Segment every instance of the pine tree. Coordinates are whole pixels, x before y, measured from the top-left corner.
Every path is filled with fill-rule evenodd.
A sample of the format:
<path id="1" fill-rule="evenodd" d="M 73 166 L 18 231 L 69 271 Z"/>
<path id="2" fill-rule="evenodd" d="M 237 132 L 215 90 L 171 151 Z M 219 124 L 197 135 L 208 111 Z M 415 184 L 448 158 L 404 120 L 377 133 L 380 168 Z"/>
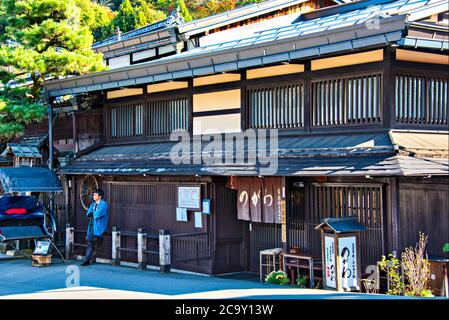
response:
<path id="1" fill-rule="evenodd" d="M 91 33 L 92 22 L 99 19 L 88 17 L 93 11 L 82 10 L 78 5 L 83 1 L 88 4 L 89 0 L 0 0 L 0 76 L 0 143 L 6 142 L 22 134 L 26 124 L 42 120 L 46 114 L 45 102 L 42 96 L 42 84 L 46 78 L 70 75 L 78 75 L 103 70 L 102 56 L 93 52 L 91 48 L 93 37 Z"/>

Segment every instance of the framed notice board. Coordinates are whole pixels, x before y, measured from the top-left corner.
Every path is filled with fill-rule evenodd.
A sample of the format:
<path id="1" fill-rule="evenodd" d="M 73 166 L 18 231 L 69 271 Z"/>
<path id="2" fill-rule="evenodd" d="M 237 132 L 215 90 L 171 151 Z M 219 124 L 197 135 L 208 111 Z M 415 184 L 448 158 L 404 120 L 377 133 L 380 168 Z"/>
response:
<path id="1" fill-rule="evenodd" d="M 178 207 L 180 208 L 184 208 L 197 211 L 197 210 L 201 210 L 201 186 L 178 186 L 178 194 L 177 192 L 178 200 Z"/>

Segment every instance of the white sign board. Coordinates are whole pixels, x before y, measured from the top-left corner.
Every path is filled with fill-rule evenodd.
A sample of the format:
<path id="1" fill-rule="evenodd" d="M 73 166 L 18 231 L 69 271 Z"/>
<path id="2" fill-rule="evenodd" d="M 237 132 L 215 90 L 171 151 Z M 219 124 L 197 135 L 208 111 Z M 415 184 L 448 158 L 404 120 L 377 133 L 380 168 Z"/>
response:
<path id="1" fill-rule="evenodd" d="M 47 255 L 50 248 L 51 242 L 49 241 L 37 241 L 34 252 L 32 253 L 35 255 Z"/>
<path id="2" fill-rule="evenodd" d="M 200 212 L 195 212 L 195 228 L 202 228 L 202 213 Z"/>
<path id="3" fill-rule="evenodd" d="M 339 270 L 339 279 L 342 289 L 348 289 L 358 287 L 357 257 L 356 246 L 356 239 L 355 235 L 350 237 L 343 237 L 338 239 L 338 245 L 340 261 Z"/>
<path id="4" fill-rule="evenodd" d="M 187 216 L 187 209 L 185 208 L 176 208 L 176 221 L 188 221 Z"/>
<path id="5" fill-rule="evenodd" d="M 200 209 L 201 205 L 201 187 L 199 186 L 179 186 L 178 189 L 178 208 L 196 209 Z"/>
<path id="6" fill-rule="evenodd" d="M 208 216 L 211 212 L 210 210 L 210 206 L 211 204 L 210 199 L 203 199 L 202 204 L 202 213 L 204 214 L 208 214 Z"/>
<path id="7" fill-rule="evenodd" d="M 324 236 L 325 253 L 325 267 L 326 281 L 326 285 L 327 287 L 336 288 L 336 275 L 335 252 L 335 247 L 334 238 L 331 236 Z"/>

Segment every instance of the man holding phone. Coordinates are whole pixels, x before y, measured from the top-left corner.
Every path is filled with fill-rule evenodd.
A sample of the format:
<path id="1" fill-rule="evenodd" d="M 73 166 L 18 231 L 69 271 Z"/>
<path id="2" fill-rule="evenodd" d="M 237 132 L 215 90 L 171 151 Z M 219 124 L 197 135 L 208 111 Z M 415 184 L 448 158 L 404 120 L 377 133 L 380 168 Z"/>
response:
<path id="1" fill-rule="evenodd" d="M 93 253 L 102 243 L 103 239 L 103 234 L 106 232 L 108 224 L 108 204 L 103 200 L 104 194 L 103 189 L 96 189 L 93 193 L 93 198 L 94 202 L 90 206 L 86 214 L 89 219 L 87 232 L 86 239 L 88 243 L 85 259 L 81 265 L 81 266 L 85 266 L 90 265 Z"/>

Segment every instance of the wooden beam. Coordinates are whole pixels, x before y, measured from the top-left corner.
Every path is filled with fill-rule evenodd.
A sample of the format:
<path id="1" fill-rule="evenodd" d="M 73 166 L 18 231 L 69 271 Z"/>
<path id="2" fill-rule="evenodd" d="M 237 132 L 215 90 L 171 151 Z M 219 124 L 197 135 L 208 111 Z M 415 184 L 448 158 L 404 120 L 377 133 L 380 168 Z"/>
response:
<path id="1" fill-rule="evenodd" d="M 150 94 L 158 92 L 175 90 L 188 88 L 190 84 L 186 81 L 170 81 L 168 82 L 159 83 L 155 84 L 151 84 L 147 86 L 147 92 Z"/>
<path id="2" fill-rule="evenodd" d="M 246 71 L 246 79 L 253 79 L 269 77 L 298 73 L 304 72 L 304 65 L 300 64 L 282 64 L 284 65 L 279 65 L 254 69 L 250 69 Z"/>
<path id="3" fill-rule="evenodd" d="M 193 86 L 198 86 L 211 85 L 221 83 L 225 83 L 229 82 L 240 81 L 241 79 L 241 75 L 237 73 L 225 73 L 223 74 L 218 74 L 207 76 L 195 78 L 193 78 Z"/>
<path id="4" fill-rule="evenodd" d="M 109 99 L 113 99 L 131 96 L 141 95 L 144 93 L 142 88 L 127 88 L 123 89 L 117 90 L 107 92 L 106 96 L 109 101 Z"/>
<path id="5" fill-rule="evenodd" d="M 384 57 L 383 56 L 383 52 L 382 48 L 377 50 L 345 55 L 334 57 L 319 59 L 311 61 L 311 70 L 317 70 L 335 68 L 345 66 L 363 64 L 373 62 L 382 61 Z"/>
<path id="6" fill-rule="evenodd" d="M 398 49 L 396 51 L 396 60 L 403 61 L 418 62 L 423 63 L 436 64 L 449 65 L 449 55 L 439 54 L 429 53 L 410 50 Z"/>

